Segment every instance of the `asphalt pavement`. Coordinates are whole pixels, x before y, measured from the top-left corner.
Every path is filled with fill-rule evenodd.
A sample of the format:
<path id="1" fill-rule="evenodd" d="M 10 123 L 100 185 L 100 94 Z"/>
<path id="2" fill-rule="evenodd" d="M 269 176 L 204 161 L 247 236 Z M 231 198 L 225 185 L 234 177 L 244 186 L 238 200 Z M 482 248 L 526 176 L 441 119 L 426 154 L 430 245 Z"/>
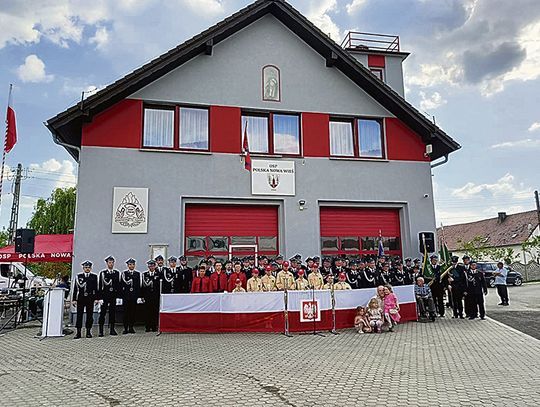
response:
<path id="1" fill-rule="evenodd" d="M 488 294 L 485 298 L 486 304 L 486 312 L 487 316 L 493 319 L 538 339 L 540 339 L 540 282 L 534 282 L 525 284 L 519 287 L 511 286 L 508 287 L 509 293 L 509 306 L 506 307 L 497 305 L 500 301 L 495 288 L 489 290 Z"/>

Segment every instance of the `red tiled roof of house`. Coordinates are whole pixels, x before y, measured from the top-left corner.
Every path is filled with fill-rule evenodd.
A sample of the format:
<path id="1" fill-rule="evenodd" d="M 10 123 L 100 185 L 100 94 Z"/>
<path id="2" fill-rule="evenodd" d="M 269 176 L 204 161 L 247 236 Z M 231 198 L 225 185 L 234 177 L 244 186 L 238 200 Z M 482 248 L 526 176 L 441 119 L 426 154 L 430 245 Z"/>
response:
<path id="1" fill-rule="evenodd" d="M 439 238 L 444 240 L 450 250 L 459 250 L 462 244 L 459 242 L 468 242 L 479 236 L 486 238 L 486 247 L 496 247 L 514 245 L 519 245 L 528 239 L 533 230 L 539 225 L 537 211 L 534 210 L 525 212 L 507 215 L 503 222 L 497 217 L 474 222 L 445 226 L 436 230 Z"/>

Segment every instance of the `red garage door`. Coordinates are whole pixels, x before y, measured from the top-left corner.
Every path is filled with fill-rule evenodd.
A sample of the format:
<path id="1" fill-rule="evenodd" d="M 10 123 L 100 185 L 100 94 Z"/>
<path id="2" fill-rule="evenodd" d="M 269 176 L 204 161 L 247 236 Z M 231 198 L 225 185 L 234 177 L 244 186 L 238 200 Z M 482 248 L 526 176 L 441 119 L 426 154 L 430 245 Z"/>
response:
<path id="1" fill-rule="evenodd" d="M 278 206 L 250 205 L 205 205 L 191 204 L 186 206 L 185 221 L 185 254 L 190 257 L 191 262 L 211 255 L 224 259 L 228 257 L 230 245 L 257 245 L 258 255 L 277 256 L 279 244 L 278 237 Z M 250 254 L 237 250 L 234 255 Z"/>
<path id="2" fill-rule="evenodd" d="M 401 256 L 399 209 L 329 207 L 320 207 L 321 248 L 323 255 L 337 255 L 342 254 L 363 256 L 377 254 L 379 236 L 382 236 L 385 254 Z"/>

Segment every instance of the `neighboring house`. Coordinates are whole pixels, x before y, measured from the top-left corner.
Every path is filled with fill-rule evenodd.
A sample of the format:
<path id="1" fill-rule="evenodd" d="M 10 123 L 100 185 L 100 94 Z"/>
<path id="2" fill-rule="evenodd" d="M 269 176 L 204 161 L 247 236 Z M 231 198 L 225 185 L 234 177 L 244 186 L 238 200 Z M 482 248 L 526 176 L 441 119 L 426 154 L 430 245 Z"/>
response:
<path id="1" fill-rule="evenodd" d="M 471 241 L 477 237 L 481 237 L 485 243 L 485 248 L 492 248 L 513 249 L 518 256 L 515 260 L 526 264 L 531 260 L 538 260 L 539 253 L 535 250 L 530 253 L 523 251 L 522 244 L 532 238 L 540 234 L 538 216 L 536 209 L 531 211 L 508 215 L 504 212 L 500 212 L 497 217 L 474 222 L 445 226 L 437 230 L 438 238 L 446 243 L 450 251 L 459 256 L 464 256 L 463 243 Z M 498 261 L 502 259 L 487 258 L 482 260 L 494 261 Z"/>
<path id="2" fill-rule="evenodd" d="M 76 270 L 83 259 L 98 261 L 113 253 L 120 261 L 132 256 L 141 263 L 157 253 L 168 255 L 186 254 L 192 263 L 205 256 L 225 257 L 255 253 L 269 255 L 365 255 L 377 253 L 377 240 L 381 235 L 387 254 L 418 256 L 419 232 L 436 232 L 431 173 L 432 166 L 443 163 L 460 145 L 403 99 L 402 61 L 409 55 L 400 50 L 398 37 L 386 42 L 365 42 L 353 33 L 347 37 L 342 48 L 285 1 L 260 0 L 166 53 L 46 122 L 53 136 L 79 162 L 74 250 Z M 244 133 L 253 159 L 252 172 L 245 171 L 243 160 Z"/>

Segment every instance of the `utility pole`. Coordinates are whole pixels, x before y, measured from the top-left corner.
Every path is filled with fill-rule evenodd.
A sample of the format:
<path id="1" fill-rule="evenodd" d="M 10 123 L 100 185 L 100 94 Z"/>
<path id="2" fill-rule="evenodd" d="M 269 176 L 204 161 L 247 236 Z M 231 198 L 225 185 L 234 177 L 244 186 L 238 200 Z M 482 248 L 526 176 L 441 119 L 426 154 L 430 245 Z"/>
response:
<path id="1" fill-rule="evenodd" d="M 11 217 L 8 231 L 9 233 L 9 245 L 14 244 L 16 231 L 17 227 L 19 210 L 20 194 L 20 187 L 22 175 L 22 164 L 18 163 L 17 170 L 14 183 L 13 202 L 12 204 Z"/>

